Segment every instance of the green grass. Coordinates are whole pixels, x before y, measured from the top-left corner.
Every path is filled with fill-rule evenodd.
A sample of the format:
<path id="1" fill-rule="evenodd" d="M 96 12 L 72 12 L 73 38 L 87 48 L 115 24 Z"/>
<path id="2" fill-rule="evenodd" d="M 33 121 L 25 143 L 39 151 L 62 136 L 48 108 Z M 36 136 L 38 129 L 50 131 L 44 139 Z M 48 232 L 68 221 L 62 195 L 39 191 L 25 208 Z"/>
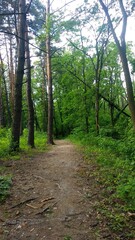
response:
<path id="1" fill-rule="evenodd" d="M 46 133 L 40 132 L 35 132 L 35 146 L 37 150 L 46 150 L 46 146 L 47 146 L 46 142 L 47 136 L 46 138 Z M 23 134 L 20 139 L 20 148 L 23 150 L 30 150 L 31 147 L 27 145 L 28 130 L 26 128 L 23 132 Z"/>
<path id="2" fill-rule="evenodd" d="M 12 159 L 16 160 L 20 159 L 20 154 L 21 156 L 22 152 L 26 152 L 27 154 L 31 154 L 37 151 L 45 151 L 47 147 L 46 140 L 46 134 L 42 132 L 35 132 L 35 149 L 31 149 L 31 147 L 27 145 L 28 130 L 26 129 L 24 129 L 23 134 L 20 138 L 20 150 L 17 154 L 16 152 L 12 153 L 9 150 L 11 137 L 11 133 L 10 129 L 2 128 L 4 129 L 0 129 L 0 157 L 1 159 L 10 158 L 12 155 Z"/>
<path id="3" fill-rule="evenodd" d="M 71 236 L 68 235 L 64 237 L 64 240 L 72 240 Z"/>
<path id="4" fill-rule="evenodd" d="M 97 207 L 102 216 L 104 215 L 110 224 L 110 228 L 114 231 L 122 232 L 125 228 L 127 239 L 133 239 L 135 236 L 132 229 L 132 213 L 134 216 L 135 208 L 135 146 L 135 139 L 134 135 L 128 138 L 128 136 L 120 140 L 113 139 L 110 137 L 101 136 L 87 135 L 73 134 L 70 138 L 71 141 L 80 146 L 83 152 L 85 160 L 90 164 L 95 164 L 98 166 L 97 171 L 92 174 L 97 177 L 98 181 L 104 188 L 103 193 L 104 201 L 99 203 Z M 128 216 L 131 214 L 131 217 Z"/>
<path id="5" fill-rule="evenodd" d="M 10 129 L 2 128 L 0 130 L 0 158 L 3 157 L 8 156 L 9 152 L 10 138 Z"/>
<path id="6" fill-rule="evenodd" d="M 100 167 L 105 184 L 109 186 L 109 188 L 114 190 L 115 187 L 115 192 L 114 196 L 124 200 L 128 210 L 135 211 L 135 156 L 132 157 L 132 150 L 134 153 L 134 150 L 135 146 L 130 144 L 131 150 L 129 148 L 129 141 L 128 143 L 128 147 L 125 142 L 123 145 L 123 140 L 115 140 L 109 137 L 96 137 L 91 135 L 87 135 L 81 139 L 73 136 L 71 138 L 76 144 L 80 144 L 83 148 L 84 153 L 85 157 L 86 158 L 91 160 L 93 158 L 95 161 Z M 135 141 L 134 140 L 134 145 L 135 145 Z"/>

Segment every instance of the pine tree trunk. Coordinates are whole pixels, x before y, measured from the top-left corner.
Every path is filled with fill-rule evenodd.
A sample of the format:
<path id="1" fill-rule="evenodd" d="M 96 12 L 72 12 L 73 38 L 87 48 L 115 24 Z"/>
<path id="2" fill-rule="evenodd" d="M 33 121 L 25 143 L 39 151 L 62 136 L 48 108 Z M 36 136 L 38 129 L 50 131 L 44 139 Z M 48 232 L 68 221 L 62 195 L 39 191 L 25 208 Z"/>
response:
<path id="1" fill-rule="evenodd" d="M 52 87 L 52 80 L 51 57 L 50 34 L 50 0 L 48 0 L 48 2 L 46 12 L 46 48 L 47 56 L 46 54 L 47 68 L 47 74 L 48 92 L 48 121 L 47 138 L 47 143 L 50 144 L 54 144 L 53 141 L 53 104 Z"/>
<path id="2" fill-rule="evenodd" d="M 45 66 L 45 60 L 42 61 L 42 59 L 41 59 L 41 63 L 43 75 L 42 88 L 42 95 L 43 111 L 43 121 L 42 119 L 43 123 L 43 131 L 46 132 L 47 132 L 47 127 L 48 111 L 48 103 L 47 88 L 47 84 L 46 80 L 47 81 L 46 77 Z"/>
<path id="3" fill-rule="evenodd" d="M 3 116 L 4 118 L 3 113 L 3 104 L 2 91 L 2 79 L 1 68 L 0 70 L 0 127 L 3 127 L 4 125 L 4 119 Z"/>
<path id="4" fill-rule="evenodd" d="M 18 42 L 18 59 L 16 75 L 15 84 L 14 104 L 13 120 L 12 127 L 11 145 L 10 146 L 12 151 L 16 151 L 19 149 L 20 135 L 20 125 L 21 121 L 22 103 L 22 86 L 24 71 L 25 53 L 25 40 L 24 42 L 25 37 L 26 21 L 25 4 L 25 0 L 20 0 L 19 3 L 19 13 L 20 11 L 19 20 L 18 33 L 19 37 Z"/>
<path id="5" fill-rule="evenodd" d="M 5 104 L 6 102 L 5 107 L 6 108 L 4 112 L 4 106 L 3 109 L 3 120 L 4 126 L 6 126 L 10 127 L 11 125 L 11 113 L 9 104 L 8 93 L 6 82 L 4 71 L 4 64 L 0 53 L 0 57 L 1 73 L 1 80 L 2 82 L 1 81 L 1 86 L 3 85 L 3 89 L 5 96 Z M 3 93 L 2 96 L 3 98 Z M 2 83 L 3 82 L 3 84 Z"/>
<path id="6" fill-rule="evenodd" d="M 34 147 L 34 110 L 32 97 L 31 84 L 31 69 L 30 56 L 29 45 L 28 41 L 29 43 L 28 34 L 28 26 L 26 26 L 26 67 L 27 75 L 26 73 L 27 90 L 27 95 L 28 111 L 28 145 L 32 147 L 33 149 Z"/>
<path id="7" fill-rule="evenodd" d="M 14 70 L 13 55 L 13 46 L 12 35 L 7 36 L 9 37 L 9 50 L 8 52 L 8 47 L 6 46 L 7 55 L 8 63 L 9 73 L 10 93 L 10 103 L 12 114 L 14 109 L 14 107 L 13 109 L 14 99 L 14 91 L 15 77 Z M 12 33 L 12 31 L 11 24 L 8 16 L 8 27 Z"/>
<path id="8" fill-rule="evenodd" d="M 10 67 L 9 71 L 10 85 L 10 95 L 11 109 L 13 112 L 14 106 L 13 107 L 14 100 L 14 89 L 15 77 L 14 70 L 13 59 L 12 44 L 12 39 L 10 36 Z"/>

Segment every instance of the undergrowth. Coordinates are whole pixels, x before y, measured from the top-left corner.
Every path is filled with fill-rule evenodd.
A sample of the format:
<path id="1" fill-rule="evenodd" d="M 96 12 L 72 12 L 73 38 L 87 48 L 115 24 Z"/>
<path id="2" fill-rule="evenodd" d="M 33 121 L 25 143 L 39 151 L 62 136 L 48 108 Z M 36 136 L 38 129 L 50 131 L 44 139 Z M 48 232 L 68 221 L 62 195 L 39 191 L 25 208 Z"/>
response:
<path id="1" fill-rule="evenodd" d="M 1 162 L 0 171 L 0 202 L 2 202 L 9 196 L 10 192 L 9 190 L 11 186 L 11 176 L 7 175 L 9 174 L 6 175 L 6 168 L 4 167 L 4 163 L 9 160 L 13 160 L 17 161 L 18 160 L 22 158 L 20 157 L 26 156 L 31 157 L 37 153 L 43 151 L 45 151 L 47 147 L 46 140 L 46 134 L 41 132 L 35 132 L 35 148 L 33 149 L 27 145 L 27 142 L 28 130 L 24 129 L 23 134 L 20 139 L 20 151 L 11 153 L 9 150 L 10 147 L 11 131 L 10 129 L 2 128 L 0 130 L 0 164 Z"/>
<path id="2" fill-rule="evenodd" d="M 10 188 L 12 184 L 12 180 L 11 176 L 7 175 L 8 176 L 0 176 L 0 202 L 3 202 L 10 194 Z"/>
<path id="3" fill-rule="evenodd" d="M 129 222 L 132 222 L 135 215 L 135 136 L 129 132 L 124 135 L 121 139 L 114 139 L 111 137 L 105 136 L 101 134 L 98 136 L 91 134 L 84 135 L 84 133 L 79 132 L 75 132 L 70 136 L 70 140 L 79 145 L 80 145 L 83 150 L 85 159 L 89 162 L 93 162 L 98 165 L 98 169 L 97 173 L 100 183 L 105 186 L 106 192 L 107 197 L 103 206 L 100 205 L 100 211 L 106 215 L 106 217 L 110 219 L 110 225 L 114 231 L 122 231 L 124 228 L 129 230 L 127 230 L 127 239 L 131 239 L 135 236 L 130 228 Z M 111 209 L 109 208 L 111 204 Z"/>
<path id="4" fill-rule="evenodd" d="M 0 158 L 10 158 L 12 154 L 13 157 L 14 155 L 15 160 L 19 159 L 20 154 L 22 154 L 22 152 L 28 153 L 28 154 L 35 151 L 42 151 L 46 150 L 46 145 L 47 147 L 46 140 L 46 134 L 42 132 L 35 132 L 35 149 L 31 149 L 31 147 L 27 145 L 28 130 L 26 129 L 24 129 L 23 134 L 20 138 L 20 151 L 11 153 L 10 149 L 11 131 L 10 129 L 2 128 L 0 130 Z"/>

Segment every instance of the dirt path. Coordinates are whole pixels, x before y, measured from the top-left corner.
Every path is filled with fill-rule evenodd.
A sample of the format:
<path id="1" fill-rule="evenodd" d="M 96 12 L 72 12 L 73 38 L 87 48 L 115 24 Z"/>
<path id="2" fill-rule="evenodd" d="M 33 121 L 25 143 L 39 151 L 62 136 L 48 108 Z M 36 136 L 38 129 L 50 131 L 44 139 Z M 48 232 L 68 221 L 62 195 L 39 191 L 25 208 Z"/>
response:
<path id="1" fill-rule="evenodd" d="M 0 211 L 0 240 L 28 240 L 40 240 L 44 239 L 51 240 L 92 240 L 113 239 L 108 229 L 98 219 L 98 213 L 95 206 L 98 199 L 96 195 L 99 190 L 97 186 L 95 187 L 96 181 L 87 182 L 83 177 L 83 171 L 86 167 L 81 155 L 76 150 L 72 144 L 63 140 L 59 141 L 56 141 L 56 145 L 53 146 L 49 152 L 41 154 L 30 159 L 24 159 L 20 161 L 12 162 L 10 168 L 13 173 L 13 186 L 11 192 L 11 196 L 2 207 Z"/>

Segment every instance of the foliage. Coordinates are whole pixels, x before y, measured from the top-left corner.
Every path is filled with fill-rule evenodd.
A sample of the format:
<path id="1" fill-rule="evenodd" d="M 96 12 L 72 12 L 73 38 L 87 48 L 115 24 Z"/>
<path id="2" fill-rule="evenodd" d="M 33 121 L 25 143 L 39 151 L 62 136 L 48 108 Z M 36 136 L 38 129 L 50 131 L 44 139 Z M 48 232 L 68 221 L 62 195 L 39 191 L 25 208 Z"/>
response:
<path id="1" fill-rule="evenodd" d="M 35 132 L 35 141 L 36 149 L 32 150 L 27 144 L 28 130 L 26 129 L 28 125 L 28 108 L 26 98 L 26 83 L 24 75 L 22 98 L 23 97 L 22 105 L 23 109 L 22 114 L 22 135 L 20 141 L 20 152 L 9 155 L 9 144 L 11 137 L 10 129 L 4 128 L 0 128 L 0 158 L 7 158 L 11 157 L 14 161 L 20 159 L 22 152 L 30 155 L 39 150 L 46 150 L 46 144 L 47 118 L 48 116 L 47 109 L 48 92 L 46 78 L 46 57 L 45 40 L 46 36 L 45 32 L 49 31 L 51 38 L 51 55 L 53 86 L 54 114 L 54 135 L 57 137 L 64 137 L 72 133 L 72 139 L 83 145 L 85 156 L 88 161 L 92 159 L 99 167 L 99 175 L 106 186 L 108 191 L 112 192 L 111 197 L 116 203 L 118 198 L 121 201 L 126 211 L 135 211 L 135 185 L 134 181 L 135 159 L 135 138 L 133 128 L 128 124 L 130 112 L 127 102 L 127 95 L 123 78 L 122 66 L 116 45 L 112 39 L 109 26 L 104 17 L 99 2 L 84 0 L 84 4 L 78 5 L 76 9 L 72 10 L 75 13 L 71 15 L 65 10 L 69 8 L 66 4 L 63 11 L 59 6 L 59 12 L 55 11 L 51 13 L 47 27 L 45 30 L 45 18 L 44 5 L 38 0 L 33 0 L 31 4 L 29 11 L 28 21 L 30 36 L 37 35 L 36 43 L 39 47 L 37 55 L 38 60 L 34 64 L 34 70 L 32 67 L 32 95 L 34 104 L 35 116 L 35 129 L 41 130 L 41 132 Z M 14 20 L 15 15 L 1 16 L 1 30 L 10 31 L 12 35 L 1 39 L 1 45 L 7 50 L 2 52 L 2 57 L 4 64 L 2 73 L 2 65 L 0 71 L 0 122 L 0 126 L 11 126 L 9 123 L 8 111 L 12 112 L 11 89 L 11 75 L 15 76 L 16 60 L 15 62 L 17 44 L 15 35 L 13 36 L 17 29 L 18 16 Z M 111 14 L 114 29 L 118 27 L 122 17 L 119 7 L 119 2 L 110 0 L 108 3 L 108 8 Z M 8 12 L 18 13 L 18 2 L 4 1 L 0 5 L 0 9 L 2 13 Z M 134 79 L 135 67 L 135 59 L 131 44 L 127 44 L 127 58 L 130 63 L 132 76 Z M 114 215 L 105 209 L 106 215 L 111 218 L 115 229 L 117 224 L 120 229 L 124 218 L 118 213 Z M 128 16 L 133 13 L 135 1 L 126 1 L 125 5 Z M 98 113 L 98 122 L 99 132 L 98 137 L 96 134 L 95 119 Z M 4 175 L 2 182 L 6 187 L 8 181 Z M 35 52 L 32 48 L 33 53 L 31 53 L 32 63 Z M 65 236 L 65 240 L 72 238 L 69 236 Z M 50 7 L 53 9 L 53 0 Z M 133 86 L 135 90 L 135 84 L 133 80 Z M 99 104 L 97 108 L 95 102 Z M 2 197 L 6 196 L 6 191 Z"/>
<path id="2" fill-rule="evenodd" d="M 12 180 L 11 176 L 0 176 L 0 202 L 3 202 L 7 197 L 8 195 L 9 197 L 10 192 L 9 194 L 9 190 L 12 184 Z"/>
<path id="3" fill-rule="evenodd" d="M 37 34 L 39 29 L 41 29 L 41 26 L 42 28 L 44 22 L 43 19 L 45 18 L 44 5 L 40 2 L 42 1 L 36 0 L 34 0 L 31 5 L 30 9 L 30 13 L 31 17 L 28 18 L 28 23 L 31 30 L 31 32 L 32 30 L 34 34 Z"/>
<path id="4" fill-rule="evenodd" d="M 0 157 L 4 157 L 4 156 L 8 155 L 8 153 L 10 142 L 10 135 L 11 137 L 10 129 L 5 128 L 1 128 L 0 131 Z"/>
<path id="5" fill-rule="evenodd" d="M 85 148 L 85 154 L 86 158 L 91 159 L 91 156 L 94 155 L 98 164 L 100 165 L 101 171 L 104 176 L 104 180 L 108 187 L 114 191 L 113 198 L 119 198 L 125 202 L 126 209 L 133 211 L 135 210 L 135 180 L 134 182 L 135 176 L 135 153 L 134 155 L 135 147 L 135 136 L 128 135 L 122 139 L 115 139 L 106 136 L 104 137 L 100 135 L 95 137 L 94 134 L 83 135 L 83 134 L 74 133 L 70 138 L 79 141 Z"/>
<path id="6" fill-rule="evenodd" d="M 36 148 L 35 151 L 46 150 L 47 145 L 46 144 L 46 133 L 42 132 L 37 132 L 36 130 L 35 135 L 35 144 Z M 24 132 L 22 138 L 21 136 L 20 145 L 21 150 L 30 153 L 28 152 L 32 153 L 32 149 L 28 146 L 27 147 L 27 142 L 28 130 L 26 129 L 24 129 Z"/>
<path id="7" fill-rule="evenodd" d="M 9 158 L 11 157 L 15 160 L 21 159 L 20 158 L 22 152 L 26 152 L 28 154 L 32 153 L 32 149 L 27 145 L 27 141 L 28 131 L 27 129 L 24 129 L 23 134 L 21 137 L 20 142 L 20 151 L 18 153 L 12 152 L 14 153 L 11 153 L 9 148 L 10 146 L 10 142 L 11 132 L 9 128 L 8 130 L 3 128 L 4 129 L 0 129 L 0 147 L 1 145 L 0 152 L 0 158 Z M 46 134 L 43 132 L 35 132 L 35 142 L 36 150 L 34 151 L 46 150 Z"/>
<path id="8" fill-rule="evenodd" d="M 105 217 L 111 229 L 115 232 L 122 234 L 125 230 L 127 239 L 134 239 L 135 236 L 132 224 L 132 215 L 134 218 L 135 204 L 135 159 L 133 153 L 135 149 L 135 138 L 134 134 L 129 134 L 134 131 L 130 128 L 130 131 L 128 128 L 128 135 L 127 131 L 123 138 L 119 139 L 114 139 L 111 137 L 101 135 L 97 136 L 93 133 L 89 134 L 85 134 L 78 129 L 74 131 L 70 138 L 73 142 L 81 147 L 81 151 L 83 151 L 84 157 L 88 164 L 92 164 L 96 165 L 94 172 L 87 173 L 87 177 L 90 176 L 96 177 L 97 184 L 101 185 L 103 201 L 102 199 L 96 206 L 96 208 L 101 218 Z"/>
<path id="9" fill-rule="evenodd" d="M 69 236 L 66 236 L 65 235 L 64 240 L 71 240 L 73 239 Z"/>

